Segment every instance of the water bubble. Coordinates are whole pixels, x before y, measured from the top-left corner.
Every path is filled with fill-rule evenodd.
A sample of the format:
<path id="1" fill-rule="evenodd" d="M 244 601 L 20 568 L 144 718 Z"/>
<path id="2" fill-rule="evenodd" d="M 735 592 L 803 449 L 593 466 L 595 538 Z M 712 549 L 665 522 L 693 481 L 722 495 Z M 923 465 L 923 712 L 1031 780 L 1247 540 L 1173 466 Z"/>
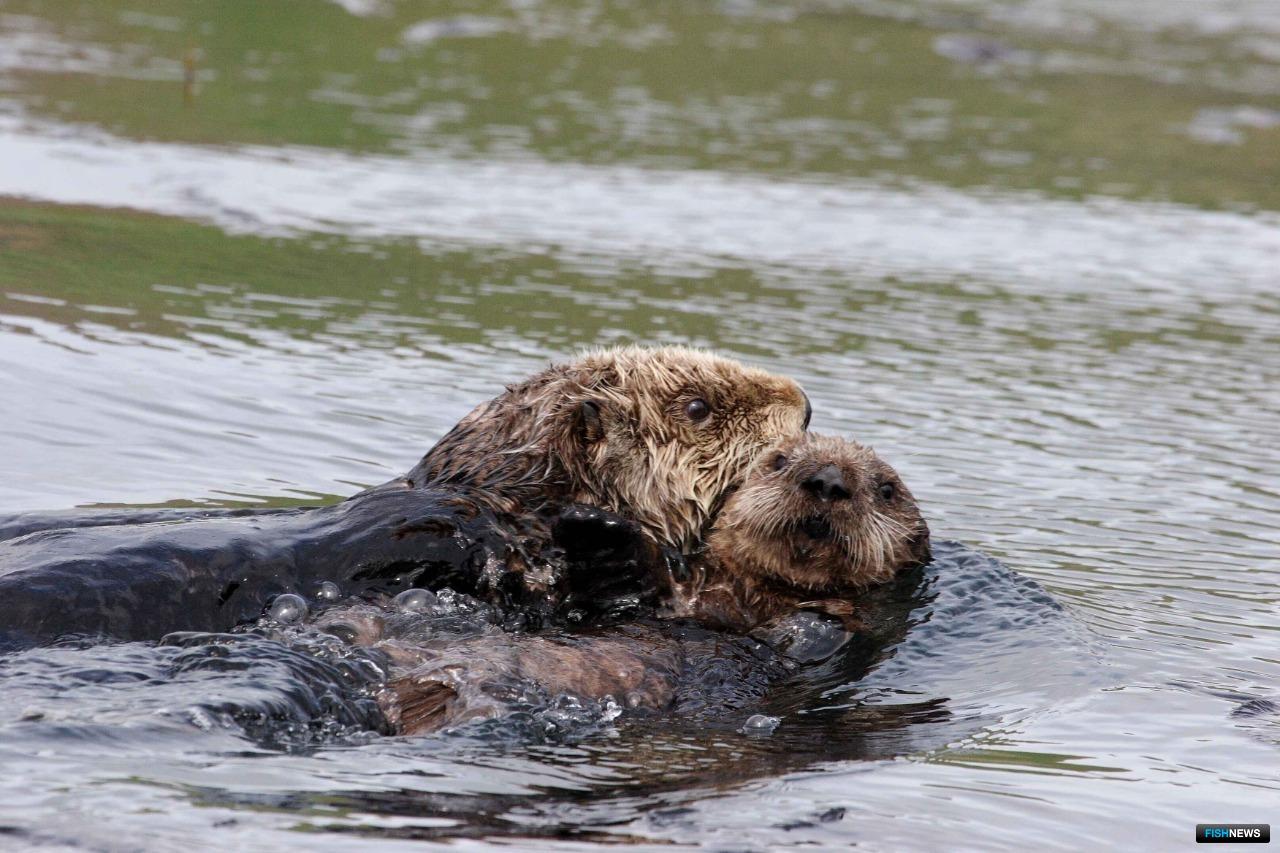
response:
<path id="1" fill-rule="evenodd" d="M 393 603 L 396 608 L 404 612 L 419 613 L 438 603 L 437 596 L 428 590 L 419 588 L 411 588 L 400 593 L 393 599 Z"/>
<path id="2" fill-rule="evenodd" d="M 323 581 L 317 585 L 313 597 L 317 602 L 331 603 L 336 602 L 341 597 L 341 593 L 340 589 L 336 583 L 329 581 Z"/>
<path id="3" fill-rule="evenodd" d="M 781 722 L 781 718 L 760 714 L 754 714 L 745 723 L 740 731 L 745 734 L 764 735 L 771 735 Z"/>
<path id="4" fill-rule="evenodd" d="M 308 611 L 308 606 L 305 600 L 300 596 L 289 592 L 278 596 L 274 599 L 268 611 L 269 618 L 279 622 L 289 624 L 299 622 L 306 618 Z"/>

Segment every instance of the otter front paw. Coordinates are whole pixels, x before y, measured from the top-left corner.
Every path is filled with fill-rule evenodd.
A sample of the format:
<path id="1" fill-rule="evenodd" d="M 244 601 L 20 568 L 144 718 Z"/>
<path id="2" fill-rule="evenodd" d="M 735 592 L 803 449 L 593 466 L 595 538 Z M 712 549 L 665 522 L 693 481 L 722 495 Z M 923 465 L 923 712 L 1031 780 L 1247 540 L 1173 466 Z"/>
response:
<path id="1" fill-rule="evenodd" d="M 586 505 L 571 505 L 563 510 L 552 525 L 552 542 L 563 550 L 569 562 L 583 562 L 614 561 L 634 558 L 641 550 L 645 542 L 643 534 L 636 523 L 604 510 Z"/>
<path id="2" fill-rule="evenodd" d="M 806 610 L 802 610 L 774 619 L 752 630 L 749 635 L 771 647 L 776 652 L 802 664 L 816 663 L 827 659 L 847 645 L 854 636 L 839 619 Z"/>

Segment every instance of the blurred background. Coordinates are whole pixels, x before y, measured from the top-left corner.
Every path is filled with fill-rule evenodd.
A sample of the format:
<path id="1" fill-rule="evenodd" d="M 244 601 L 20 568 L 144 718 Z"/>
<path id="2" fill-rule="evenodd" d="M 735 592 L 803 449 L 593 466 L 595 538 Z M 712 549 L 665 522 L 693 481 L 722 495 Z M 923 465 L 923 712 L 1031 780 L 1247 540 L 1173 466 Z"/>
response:
<path id="1" fill-rule="evenodd" d="M 1280 816 L 1274 717 L 1231 717 L 1244 701 L 1278 694 L 1280 444 L 1280 5 L 1272 0 L 712 0 L 693 2 L 474 2 L 150 0 L 0 0 L 0 510 L 109 505 L 281 505 L 333 500 L 407 470 L 450 424 L 508 382 L 582 347 L 628 341 L 706 345 L 800 379 L 815 404 L 814 428 L 866 440 L 903 473 L 940 538 L 961 538 L 1043 583 L 1107 646 L 1110 687 L 1010 713 L 975 737 L 876 768 L 780 776 L 752 789 L 674 797 L 709 823 L 663 823 L 645 800 L 609 817 L 639 839 L 702 841 L 710 823 L 753 832 L 760 797 L 785 815 L 849 809 L 861 819 L 762 836 L 769 845 L 867 838 L 950 845 L 997 815 L 1013 814 L 1044 844 L 1072 826 L 1062 809 L 1124 822 L 1154 844 L 1188 841 L 1195 822 Z"/>

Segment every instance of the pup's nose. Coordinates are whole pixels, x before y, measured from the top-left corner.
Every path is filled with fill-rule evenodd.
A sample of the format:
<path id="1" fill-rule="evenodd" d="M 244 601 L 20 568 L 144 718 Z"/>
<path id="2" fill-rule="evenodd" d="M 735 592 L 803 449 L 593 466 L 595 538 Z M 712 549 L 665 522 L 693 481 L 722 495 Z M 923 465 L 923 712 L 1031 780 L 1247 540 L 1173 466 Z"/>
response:
<path id="1" fill-rule="evenodd" d="M 845 483 L 842 472 L 835 464 L 829 464 L 802 482 L 802 488 L 819 498 L 825 501 L 833 502 L 850 498 L 852 494 Z"/>

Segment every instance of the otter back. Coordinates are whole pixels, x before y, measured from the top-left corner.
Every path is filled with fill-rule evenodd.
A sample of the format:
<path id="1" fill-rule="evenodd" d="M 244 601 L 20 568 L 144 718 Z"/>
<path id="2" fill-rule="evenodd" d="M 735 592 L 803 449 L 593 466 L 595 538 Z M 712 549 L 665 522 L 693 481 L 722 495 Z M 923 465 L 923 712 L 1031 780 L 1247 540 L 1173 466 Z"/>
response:
<path id="1" fill-rule="evenodd" d="M 221 631 L 257 618 L 274 595 L 290 592 L 306 595 L 322 581 L 335 581 L 345 594 L 392 593 L 415 585 L 478 590 L 493 598 L 528 595 L 520 583 L 513 583 L 507 567 L 540 559 L 526 550 L 531 538 L 511 519 L 501 518 L 464 500 L 456 491 L 386 488 L 369 491 L 331 507 L 202 519 L 45 530 L 0 542 L 0 647 L 18 647 L 48 642 L 66 635 L 97 636 L 119 640 L 152 639 L 177 630 Z"/>

